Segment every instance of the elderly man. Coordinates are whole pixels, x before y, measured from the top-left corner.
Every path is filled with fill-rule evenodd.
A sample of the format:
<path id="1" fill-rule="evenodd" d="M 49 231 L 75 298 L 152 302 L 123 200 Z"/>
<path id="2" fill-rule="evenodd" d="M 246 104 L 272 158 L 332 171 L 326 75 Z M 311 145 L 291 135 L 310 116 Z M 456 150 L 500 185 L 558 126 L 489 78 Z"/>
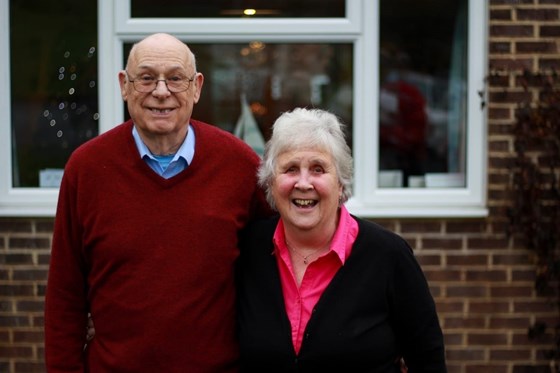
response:
<path id="1" fill-rule="evenodd" d="M 267 205 L 255 179 L 259 158 L 247 145 L 225 131 L 191 118 L 193 107 L 199 100 L 204 78 L 197 70 L 194 55 L 184 43 L 169 34 L 154 34 L 137 43 L 131 50 L 125 69 L 118 74 L 122 97 L 127 103 L 131 119 L 86 143 L 76 150 L 67 163 L 59 195 L 46 297 L 45 324 L 46 365 L 49 372 L 237 372 L 238 348 L 235 333 L 235 299 L 234 264 L 238 254 L 237 243 L 238 233 L 251 219 L 268 213 Z M 91 312 L 95 322 L 95 337 L 84 350 L 87 315 Z"/>

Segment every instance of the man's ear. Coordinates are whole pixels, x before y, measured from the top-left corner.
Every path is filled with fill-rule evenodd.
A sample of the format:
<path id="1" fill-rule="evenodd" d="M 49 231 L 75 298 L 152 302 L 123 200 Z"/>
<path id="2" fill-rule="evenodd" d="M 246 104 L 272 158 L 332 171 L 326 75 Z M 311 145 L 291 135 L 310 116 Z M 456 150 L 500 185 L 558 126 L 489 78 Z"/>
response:
<path id="1" fill-rule="evenodd" d="M 195 104 L 199 101 L 201 94 L 202 87 L 204 82 L 204 77 L 202 73 L 197 73 L 192 83 L 193 85 L 193 100 Z"/>
<path id="2" fill-rule="evenodd" d="M 127 79 L 126 74 L 124 71 L 120 71 L 118 75 L 119 82 L 121 93 L 121 94 L 123 101 L 127 101 L 128 92 L 126 88 Z"/>

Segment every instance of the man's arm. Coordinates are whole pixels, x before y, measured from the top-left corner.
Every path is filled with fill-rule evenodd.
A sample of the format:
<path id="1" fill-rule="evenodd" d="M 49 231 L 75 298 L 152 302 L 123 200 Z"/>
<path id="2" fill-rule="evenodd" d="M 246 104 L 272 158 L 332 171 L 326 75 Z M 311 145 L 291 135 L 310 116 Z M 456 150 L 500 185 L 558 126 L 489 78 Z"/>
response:
<path id="1" fill-rule="evenodd" d="M 75 191 L 68 179 L 66 174 L 61 186 L 54 231 L 45 302 L 45 359 L 48 372 L 84 372 L 83 349 L 85 341 L 85 328 L 87 324 L 86 279 L 85 263 L 82 256 L 81 239 L 81 234 L 76 214 L 76 204 Z"/>

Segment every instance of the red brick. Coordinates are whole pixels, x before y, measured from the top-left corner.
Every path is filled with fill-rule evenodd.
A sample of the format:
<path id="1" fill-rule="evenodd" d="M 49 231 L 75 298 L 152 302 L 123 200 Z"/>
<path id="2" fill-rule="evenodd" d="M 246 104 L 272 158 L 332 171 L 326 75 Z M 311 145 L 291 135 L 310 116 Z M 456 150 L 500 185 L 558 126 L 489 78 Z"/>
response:
<path id="1" fill-rule="evenodd" d="M 424 269 L 424 272 L 429 282 L 439 282 L 460 281 L 461 279 L 461 271 L 457 270 L 449 270 L 433 269 L 435 270 Z"/>
<path id="2" fill-rule="evenodd" d="M 524 270 L 513 270 L 512 273 L 512 281 L 524 281 L 529 282 L 534 284 L 536 277 L 535 271 L 532 267 L 532 269 Z"/>
<path id="3" fill-rule="evenodd" d="M 439 233 L 442 231 L 441 226 L 441 222 L 437 221 L 403 221 L 401 224 L 401 233 L 422 233 L 424 234 L 429 233 Z"/>
<path id="4" fill-rule="evenodd" d="M 494 54 L 507 54 L 511 53 L 512 48 L 512 44 L 509 42 L 491 42 L 489 48 L 489 53 Z"/>
<path id="5" fill-rule="evenodd" d="M 8 342 L 11 342 L 11 337 L 10 333 L 6 330 L 0 330 L 0 344 L 8 344 Z M 3 371 L 1 370 L 0 370 L 1 373 Z"/>
<path id="6" fill-rule="evenodd" d="M 461 238 L 450 238 L 445 236 L 440 238 L 424 238 L 420 241 L 422 241 L 422 249 L 431 249 L 452 250 L 458 250 L 462 248 L 463 242 Z"/>
<path id="7" fill-rule="evenodd" d="M 506 365 L 501 364 L 497 363 L 491 363 L 493 364 L 477 365 L 473 365 L 467 364 L 465 368 L 465 373 L 507 373 L 508 371 L 508 366 Z"/>
<path id="8" fill-rule="evenodd" d="M 466 271 L 466 282 L 503 282 L 507 280 L 507 274 L 505 270 L 470 270 L 470 269 Z"/>
<path id="9" fill-rule="evenodd" d="M 13 373 L 42 373 L 46 372 L 46 368 L 42 360 L 35 362 L 30 361 L 22 363 L 23 362 L 16 362 L 15 365 L 15 372 Z"/>
<path id="10" fill-rule="evenodd" d="M 492 73 L 487 78 L 488 82 L 488 86 L 492 88 L 503 88 L 501 89 L 507 88 L 511 86 L 511 82 L 510 84 L 511 79 L 509 74 L 496 74 Z"/>
<path id="11" fill-rule="evenodd" d="M 496 184 L 503 188 L 503 185 L 508 183 L 510 176 L 511 175 L 505 174 L 496 174 L 492 172 L 488 175 L 488 180 L 489 184 Z"/>
<path id="12" fill-rule="evenodd" d="M 15 344 L 16 343 L 39 343 L 43 342 L 44 338 L 44 335 L 42 331 L 14 331 L 14 336 L 13 336 Z"/>
<path id="13" fill-rule="evenodd" d="M 467 247 L 470 249 L 498 249 L 496 250 L 506 249 L 508 246 L 508 240 L 505 238 L 500 238 L 484 237 L 482 238 L 467 238 Z"/>
<path id="14" fill-rule="evenodd" d="M 492 265 L 532 265 L 531 259 L 531 255 L 528 253 L 520 253 L 518 254 L 496 254 L 492 256 Z"/>
<path id="15" fill-rule="evenodd" d="M 551 368 L 549 364 L 538 365 L 534 365 L 532 364 L 530 365 L 515 365 L 513 368 L 513 372 L 511 373 L 549 373 L 551 372 Z"/>
<path id="16" fill-rule="evenodd" d="M 500 9 L 492 10 L 491 8 L 490 13 L 490 19 L 493 20 L 502 20 L 500 21 L 507 20 L 511 20 L 512 18 L 512 10 L 510 9 Z"/>
<path id="17" fill-rule="evenodd" d="M 37 232 L 46 233 L 52 233 L 54 228 L 54 220 L 52 219 L 49 219 L 45 220 L 41 220 L 36 222 L 35 227 L 36 225 L 36 230 Z"/>
<path id="18" fill-rule="evenodd" d="M 513 128 L 511 124 L 490 124 L 488 130 L 489 134 L 492 135 L 511 135 Z"/>
<path id="19" fill-rule="evenodd" d="M 446 359 L 449 360 L 473 361 L 482 360 L 485 358 L 485 351 L 482 349 L 473 348 L 465 349 L 449 349 L 449 347 L 446 351 Z"/>
<path id="20" fill-rule="evenodd" d="M 559 70 L 560 68 L 560 59 L 558 58 L 540 58 L 539 61 L 538 68 L 541 70 Z"/>
<path id="21" fill-rule="evenodd" d="M 417 260 L 422 267 L 429 266 L 440 266 L 442 262 L 441 257 L 440 255 L 427 254 L 422 252 L 416 252 L 415 256 Z"/>
<path id="22" fill-rule="evenodd" d="M 490 4 L 491 6 L 500 5 L 512 5 L 517 6 L 521 4 L 534 4 L 534 0 L 490 0 Z"/>
<path id="23" fill-rule="evenodd" d="M 526 330 L 531 324 L 530 316 L 525 317 L 505 316 L 493 316 L 490 318 L 489 327 L 491 329 L 509 329 L 507 330 L 516 329 L 522 329 Z"/>
<path id="24" fill-rule="evenodd" d="M 507 333 L 488 332 L 490 333 L 471 333 L 467 335 L 468 345 L 481 345 L 485 346 L 494 345 L 508 345 L 508 337 Z"/>
<path id="25" fill-rule="evenodd" d="M 522 349 L 490 349 L 490 360 L 503 360 L 507 361 L 522 360 L 529 360 L 532 354 L 530 350 Z"/>
<path id="26" fill-rule="evenodd" d="M 31 347 L 27 346 L 1 346 L 0 344 L 0 356 L 4 357 L 5 358 L 16 358 L 31 357 L 33 354 L 33 350 Z"/>
<path id="27" fill-rule="evenodd" d="M 535 298 L 527 301 L 523 300 L 517 300 L 513 302 L 513 312 L 518 313 L 524 312 L 537 313 L 541 313 L 554 312 L 555 310 L 549 299 Z"/>
<path id="28" fill-rule="evenodd" d="M 544 25 L 540 27 L 540 32 L 539 32 L 541 37 L 560 37 L 560 26 Z"/>
<path id="29" fill-rule="evenodd" d="M 523 297 L 527 298 L 532 296 L 534 292 L 534 286 L 533 284 L 525 286 L 514 286 L 492 287 L 490 289 L 490 296 L 495 298 L 506 297 L 510 298 L 513 297 Z"/>
<path id="30" fill-rule="evenodd" d="M 13 327 L 30 326 L 29 323 L 29 318 L 26 316 L 15 316 L 11 315 L 7 314 L 9 315 L 0 315 L 0 327 Z"/>
<path id="31" fill-rule="evenodd" d="M 535 32 L 535 27 L 530 25 L 490 25 L 490 35 L 493 37 L 513 37 L 511 38 L 520 37 L 524 37 L 533 36 Z"/>
<path id="32" fill-rule="evenodd" d="M 447 254 L 446 261 L 448 266 L 473 266 L 490 265 L 490 258 L 488 255 L 470 254 L 458 254 L 452 253 L 454 254 Z"/>
<path id="33" fill-rule="evenodd" d="M 520 8 L 516 9 L 517 18 L 520 20 L 525 20 L 548 21 L 554 21 L 559 20 L 559 11 L 556 9 L 536 9 Z"/>
<path id="34" fill-rule="evenodd" d="M 519 91 L 501 91 L 489 92 L 490 100 L 502 103 L 507 103 L 516 104 L 522 102 L 531 101 L 532 97 L 529 92 Z M 526 66 L 520 68 L 531 68 Z M 532 64 L 532 61 L 529 62 Z"/>
<path id="35" fill-rule="evenodd" d="M 447 299 L 440 300 L 436 300 L 436 308 L 441 315 L 448 313 L 462 313 L 464 309 L 464 305 L 463 302 L 458 302 L 450 301 L 446 298 Z"/>
<path id="36" fill-rule="evenodd" d="M 512 118 L 512 110 L 508 108 L 489 108 L 488 111 L 488 118 L 491 119 L 500 119 L 511 120 Z"/>
<path id="37" fill-rule="evenodd" d="M 33 263 L 33 256 L 30 254 L 10 253 L 6 253 L 4 254 L 0 254 L 0 263 L 2 263 L 8 265 L 34 264 Z"/>
<path id="38" fill-rule="evenodd" d="M 510 149 L 510 142 L 505 140 L 498 140 L 496 141 L 490 141 L 488 147 L 489 151 L 502 152 L 511 150 Z"/>
<path id="39" fill-rule="evenodd" d="M 488 296 L 488 290 L 485 286 L 463 285 L 451 285 L 447 287 L 447 296 L 451 298 L 464 298 L 466 297 L 479 298 Z"/>
<path id="40" fill-rule="evenodd" d="M 20 312 L 42 312 L 44 309 L 44 301 L 42 300 L 22 300 L 24 301 L 19 301 L 16 303 L 16 307 L 19 313 Z"/>
<path id="41" fill-rule="evenodd" d="M 4 285 L 0 284 L 0 297 L 4 296 L 29 295 L 34 295 L 34 287 L 31 285 Z"/>
<path id="42" fill-rule="evenodd" d="M 558 53 L 557 42 L 517 42 L 515 45 L 517 52 L 524 53 Z"/>
<path id="43" fill-rule="evenodd" d="M 464 345 L 465 341 L 464 335 L 460 333 L 446 333 L 448 332 L 444 333 L 444 345 L 447 346 L 455 346 L 459 345 L 460 346 Z"/>
<path id="44" fill-rule="evenodd" d="M 13 233 L 28 232 L 32 232 L 32 225 L 30 221 L 23 219 L 13 219 L 15 220 L 7 219 L 0 219 L 0 233 Z"/>
<path id="45" fill-rule="evenodd" d="M 18 269 L 13 271 L 13 279 L 16 281 L 46 281 L 48 269 Z"/>
<path id="46" fill-rule="evenodd" d="M 456 329 L 481 329 L 485 327 L 485 319 L 482 317 L 444 317 L 443 320 L 442 326 L 445 330 Z"/>
<path id="47" fill-rule="evenodd" d="M 510 311 L 510 307 L 507 301 L 492 300 L 490 301 L 473 301 L 469 302 L 469 312 L 475 314 L 479 313 L 484 314 L 506 313 Z"/>
<path id="48" fill-rule="evenodd" d="M 26 237 L 11 237 L 8 242 L 9 249 L 23 248 L 24 249 L 36 249 L 41 248 L 46 249 L 50 249 L 50 243 L 51 245 L 50 239 L 46 238 Z"/>

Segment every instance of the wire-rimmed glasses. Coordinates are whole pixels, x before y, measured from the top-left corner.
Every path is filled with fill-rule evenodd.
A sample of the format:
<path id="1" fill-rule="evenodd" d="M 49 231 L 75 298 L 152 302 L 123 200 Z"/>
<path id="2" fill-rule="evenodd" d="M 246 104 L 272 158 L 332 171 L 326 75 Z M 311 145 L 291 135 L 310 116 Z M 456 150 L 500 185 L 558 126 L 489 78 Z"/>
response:
<path id="1" fill-rule="evenodd" d="M 186 91 L 190 87 L 190 83 L 195 79 L 196 73 L 190 78 L 186 78 L 180 75 L 176 75 L 169 77 L 165 79 L 158 79 L 154 76 L 148 74 L 144 74 L 131 80 L 129 73 L 125 70 L 126 75 L 128 81 L 132 83 L 135 90 L 142 93 L 150 93 L 154 91 L 157 87 L 158 82 L 163 81 L 170 92 L 177 93 Z"/>

